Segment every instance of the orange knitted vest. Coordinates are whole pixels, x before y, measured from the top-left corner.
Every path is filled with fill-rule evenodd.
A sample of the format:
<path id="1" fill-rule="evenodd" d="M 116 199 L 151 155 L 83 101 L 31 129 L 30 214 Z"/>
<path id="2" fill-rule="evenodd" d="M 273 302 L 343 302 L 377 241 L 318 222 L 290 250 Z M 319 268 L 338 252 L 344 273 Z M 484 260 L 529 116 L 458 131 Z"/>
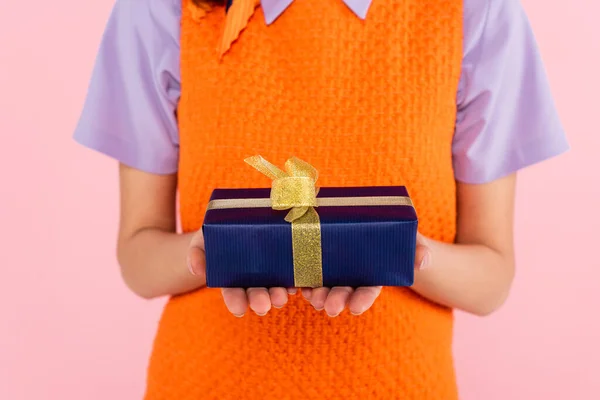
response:
<path id="1" fill-rule="evenodd" d="M 215 50 L 223 31 L 224 11 L 218 8 L 202 19 L 196 20 L 184 0 L 181 40 L 182 93 L 178 113 L 180 128 L 180 210 L 184 232 L 199 230 L 212 188 L 270 187 L 270 181 L 242 162 L 245 157 L 258 153 L 279 166 L 291 155 L 304 159 L 319 169 L 319 186 L 406 185 L 414 201 L 422 234 L 451 243 L 455 233 L 455 184 L 450 154 L 456 113 L 456 94 L 462 59 L 462 0 L 374 0 L 366 21 L 359 20 L 340 0 L 297 0 L 268 28 L 260 8 L 221 62 Z M 452 358 L 452 310 L 431 303 L 407 288 L 385 288 L 371 310 L 358 317 L 345 312 L 335 319 L 315 310 L 300 296 L 294 296 L 285 307 L 260 318 L 249 311 L 242 319 L 227 313 L 218 289 L 204 289 L 170 299 L 163 313 L 151 358 L 146 399 L 206 400 L 245 399 L 386 399 L 451 400 L 457 397 Z"/>

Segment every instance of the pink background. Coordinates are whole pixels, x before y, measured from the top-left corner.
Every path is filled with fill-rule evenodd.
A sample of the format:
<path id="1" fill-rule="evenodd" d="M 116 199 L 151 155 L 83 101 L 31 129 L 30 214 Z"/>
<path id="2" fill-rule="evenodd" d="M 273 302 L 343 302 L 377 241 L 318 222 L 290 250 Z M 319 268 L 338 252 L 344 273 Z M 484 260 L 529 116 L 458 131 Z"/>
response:
<path id="1" fill-rule="evenodd" d="M 136 399 L 142 396 L 146 362 L 163 301 L 146 302 L 131 295 L 122 284 L 113 253 L 118 214 L 117 169 L 113 161 L 78 147 L 70 138 L 81 108 L 95 54 L 112 2 L 107 0 L 89 2 L 72 0 L 32 2 L 2 0 L 0 7 L 0 133 L 2 140 L 0 163 L 0 219 L 1 223 L 0 280 L 0 398 L 8 400 L 33 399 L 89 400 L 100 399 Z M 600 399 L 600 262 L 597 255 L 600 224 L 600 133 L 598 129 L 600 70 L 600 7 L 595 0 L 550 1 L 524 0 L 543 52 L 554 91 L 573 150 L 566 155 L 523 172 L 519 181 L 517 222 L 518 274 L 508 305 L 486 320 L 458 314 L 455 343 L 457 371 L 463 400 Z"/>

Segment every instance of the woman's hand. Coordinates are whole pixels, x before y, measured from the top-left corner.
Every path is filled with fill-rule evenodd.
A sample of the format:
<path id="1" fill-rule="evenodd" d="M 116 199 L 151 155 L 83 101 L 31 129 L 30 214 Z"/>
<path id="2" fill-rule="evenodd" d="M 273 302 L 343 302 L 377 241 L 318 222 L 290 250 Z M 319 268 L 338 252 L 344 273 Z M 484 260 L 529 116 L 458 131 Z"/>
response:
<path id="1" fill-rule="evenodd" d="M 316 310 L 325 310 L 330 317 L 338 316 L 347 306 L 352 314 L 359 315 L 363 313 L 371 307 L 383 288 L 379 287 L 361 287 L 354 289 L 348 287 L 320 288 L 312 289 L 303 287 L 302 292 L 305 298 L 310 301 Z M 283 307 L 288 301 L 288 295 L 296 294 L 298 288 L 222 288 L 222 294 L 226 306 L 231 313 L 238 317 L 244 316 L 248 307 L 258 315 L 263 316 L 267 314 L 272 307 L 279 308 Z M 188 256 L 188 267 L 193 275 L 205 275 L 205 267 L 204 239 L 201 231 L 198 231 L 192 239 Z M 426 245 L 426 240 L 420 233 L 417 238 L 417 245 L 415 261 L 415 269 L 423 269 L 430 263 L 430 253 Z"/>
<path id="2" fill-rule="evenodd" d="M 371 307 L 381 292 L 382 288 L 380 285 L 375 287 L 361 287 L 354 289 L 347 287 L 319 288 L 311 289 L 303 288 L 302 293 L 307 300 L 310 301 L 314 308 L 319 311 L 324 309 L 329 316 L 332 317 L 338 316 L 347 306 L 353 315 L 359 315 L 363 313 Z M 424 237 L 418 233 L 415 261 L 415 269 L 422 269 L 429 265 L 431 256 Z"/>
<path id="3" fill-rule="evenodd" d="M 298 290 L 294 288 L 287 289 L 285 288 L 250 288 L 246 289 L 240 288 L 223 288 L 222 293 L 225 304 L 229 311 L 234 315 L 241 318 L 246 312 L 248 307 L 258 315 L 261 316 L 266 315 L 272 307 L 279 308 L 283 307 L 288 301 L 288 294 L 295 294 Z M 205 261 L 205 254 L 204 239 L 201 231 L 198 231 L 192 238 L 188 255 L 188 268 L 193 275 L 205 275 L 206 266 Z"/>

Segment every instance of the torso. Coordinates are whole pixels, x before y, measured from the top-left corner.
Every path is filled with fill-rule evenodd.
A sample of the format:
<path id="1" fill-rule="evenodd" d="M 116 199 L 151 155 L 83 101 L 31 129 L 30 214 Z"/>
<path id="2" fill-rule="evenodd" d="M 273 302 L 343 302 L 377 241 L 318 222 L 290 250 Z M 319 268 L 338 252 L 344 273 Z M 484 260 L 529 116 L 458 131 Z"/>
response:
<path id="1" fill-rule="evenodd" d="M 270 27 L 265 26 L 260 9 L 221 63 L 215 51 L 225 21 L 221 9 L 196 22 L 187 7 L 183 7 L 181 43 L 180 155 L 179 182 L 182 224 L 185 231 L 199 230 L 209 194 L 214 187 L 268 187 L 269 183 L 243 164 L 243 158 L 259 153 L 279 166 L 290 156 L 300 157 L 319 169 L 319 186 L 406 185 L 418 211 L 420 232 L 435 239 L 452 242 L 455 234 L 455 189 L 451 153 L 462 52 L 462 0 L 374 0 L 366 22 L 356 18 L 339 0 L 297 1 Z M 228 313 L 217 290 L 205 289 L 171 299 L 162 317 L 149 370 L 147 399 L 388 399 L 451 400 L 457 398 L 452 359 L 452 313 L 403 288 L 385 288 L 372 309 L 358 318 L 345 313 L 334 319 L 316 311 L 301 298 L 293 298 L 286 306 L 263 317 L 249 314 L 239 320 Z"/>

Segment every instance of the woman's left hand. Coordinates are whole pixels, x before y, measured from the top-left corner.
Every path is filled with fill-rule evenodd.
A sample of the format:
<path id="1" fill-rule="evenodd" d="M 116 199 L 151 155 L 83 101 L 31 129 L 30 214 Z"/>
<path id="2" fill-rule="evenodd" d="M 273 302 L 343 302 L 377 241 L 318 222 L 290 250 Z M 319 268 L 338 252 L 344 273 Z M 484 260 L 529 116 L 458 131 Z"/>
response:
<path id="1" fill-rule="evenodd" d="M 372 306 L 383 288 L 380 285 L 375 287 L 361 287 L 354 289 L 349 287 L 317 288 L 313 289 L 307 288 L 302 288 L 302 294 L 313 306 L 317 311 L 324 310 L 331 317 L 338 316 L 347 306 L 351 314 L 355 315 L 359 315 L 365 312 Z M 415 269 L 422 269 L 430 265 L 431 255 L 426 243 L 426 239 L 422 235 L 418 234 L 417 239 L 417 245 L 415 259 Z"/>

